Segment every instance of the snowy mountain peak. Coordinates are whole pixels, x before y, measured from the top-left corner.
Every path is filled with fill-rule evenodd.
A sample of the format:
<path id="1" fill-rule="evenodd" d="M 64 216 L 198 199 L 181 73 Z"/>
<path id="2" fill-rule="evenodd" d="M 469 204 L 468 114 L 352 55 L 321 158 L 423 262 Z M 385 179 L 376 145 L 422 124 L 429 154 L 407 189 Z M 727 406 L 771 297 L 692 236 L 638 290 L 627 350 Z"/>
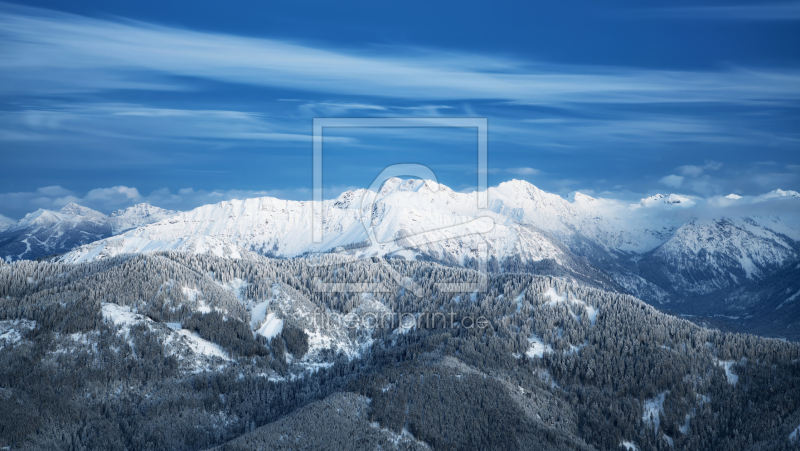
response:
<path id="1" fill-rule="evenodd" d="M 506 182 L 501 183 L 498 188 L 512 189 L 517 192 L 528 193 L 538 193 L 540 190 L 534 185 L 524 180 L 513 179 Z"/>
<path id="2" fill-rule="evenodd" d="M 62 218 L 60 214 L 49 210 L 39 209 L 34 212 L 28 214 L 22 218 L 14 228 L 45 226 L 59 222 Z"/>
<path id="3" fill-rule="evenodd" d="M 344 192 L 337 197 L 334 203 L 334 207 L 344 209 L 355 208 L 359 208 L 364 197 L 364 194 L 368 191 L 365 189 L 358 189 L 356 190 L 349 190 Z"/>
<path id="4" fill-rule="evenodd" d="M 173 215 L 178 213 L 174 211 L 168 210 L 145 203 L 141 203 L 124 209 L 120 209 L 110 214 L 111 218 L 132 218 L 134 217 L 143 218 L 155 216 Z"/>
<path id="5" fill-rule="evenodd" d="M 109 217 L 102 213 L 74 203 L 70 203 L 57 212 L 41 209 L 27 215 L 16 224 L 10 227 L 0 227 L 0 259 L 12 261 L 20 259 L 31 259 L 72 250 L 76 246 L 86 244 L 173 216 L 177 213 L 146 204 L 141 204 L 116 212 Z"/>
<path id="6" fill-rule="evenodd" d="M 800 193 L 796 192 L 797 191 L 788 190 L 776 189 L 767 194 L 766 197 L 793 197 L 800 198 Z"/>
<path id="7" fill-rule="evenodd" d="M 111 223 L 115 234 L 127 230 L 139 227 L 148 224 L 157 222 L 170 217 L 175 216 L 178 212 L 156 207 L 146 203 L 141 203 L 130 207 L 113 212 L 110 216 Z"/>
<path id="8" fill-rule="evenodd" d="M 64 206 L 60 211 L 61 215 L 62 214 L 73 216 L 100 217 L 106 216 L 101 213 L 92 209 L 82 206 L 76 203 L 72 202 Z"/>
<path id="9" fill-rule="evenodd" d="M 427 193 L 439 192 L 443 190 L 450 191 L 447 187 L 432 180 L 422 179 L 403 179 L 396 177 L 392 177 L 384 182 L 378 191 L 379 196 L 385 196 L 394 192 L 429 192 Z"/>
<path id="10" fill-rule="evenodd" d="M 17 222 L 10 219 L 2 215 L 0 215 L 0 232 L 1 232 L 10 228 L 14 226 Z"/>
<path id="11" fill-rule="evenodd" d="M 544 203 L 551 204 L 555 202 L 567 204 L 569 203 L 560 196 L 543 191 L 534 185 L 524 180 L 512 179 L 514 180 L 502 183 L 496 188 L 490 190 L 507 199 L 514 199 L 519 201 L 532 200 L 538 204 Z"/>
<path id="12" fill-rule="evenodd" d="M 573 203 L 582 204 L 594 202 L 597 200 L 589 195 L 586 195 L 576 191 L 568 196 L 567 195 L 567 200 Z"/>

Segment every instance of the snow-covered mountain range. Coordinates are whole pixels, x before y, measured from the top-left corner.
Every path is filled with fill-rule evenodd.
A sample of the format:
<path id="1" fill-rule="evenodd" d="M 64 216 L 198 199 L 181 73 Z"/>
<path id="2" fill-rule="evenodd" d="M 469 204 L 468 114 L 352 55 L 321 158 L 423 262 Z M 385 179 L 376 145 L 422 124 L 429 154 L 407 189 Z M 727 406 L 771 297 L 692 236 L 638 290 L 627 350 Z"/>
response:
<path id="1" fill-rule="evenodd" d="M 375 256 L 401 256 L 412 258 L 422 255 L 460 263 L 479 256 L 478 245 L 488 246 L 490 255 L 500 260 L 515 256 L 525 261 L 553 260 L 561 263 L 567 250 L 562 244 L 587 240 L 607 251 L 646 252 L 661 245 L 681 224 L 674 219 L 655 219 L 643 214 L 635 214 L 637 209 L 577 193 L 571 202 L 557 195 L 544 192 L 527 182 L 514 180 L 489 189 L 489 209 L 478 210 L 476 193 L 459 193 L 431 181 L 390 179 L 377 191 L 374 205 L 362 204 L 367 190 L 347 191 L 335 199 L 324 201 L 324 235 L 322 243 L 313 243 L 311 233 L 311 202 L 281 200 L 268 197 L 220 202 L 178 214 L 170 219 L 77 249 L 66 257 L 67 261 L 78 262 L 125 253 L 134 253 L 158 250 L 183 250 L 236 256 L 241 249 L 277 256 L 289 257 L 322 252 L 343 252 L 360 257 Z M 370 240 L 365 223 L 371 226 L 376 240 Z"/>
<path id="2" fill-rule="evenodd" d="M 67 252 L 79 246 L 121 233 L 127 230 L 149 224 L 174 215 L 178 212 L 163 209 L 142 203 L 113 213 L 109 216 L 102 213 L 74 203 L 70 203 L 57 212 L 41 209 L 27 215 L 15 224 L 11 224 L 0 230 L 0 259 L 11 261 L 22 259 L 33 259 L 49 255 Z"/>
<path id="3" fill-rule="evenodd" d="M 112 215 L 106 222 L 131 217 L 122 227 L 129 231 L 94 242 L 90 227 L 81 227 L 85 242 L 60 258 L 75 263 L 106 258 L 124 253 L 177 250 L 239 258 L 251 252 L 276 257 L 307 256 L 322 253 L 335 253 L 354 258 L 378 256 L 436 260 L 448 264 L 475 267 L 478 261 L 488 261 L 490 270 L 536 272 L 567 277 L 587 285 L 631 293 L 651 303 L 677 312 L 707 315 L 751 308 L 740 302 L 726 302 L 725 293 L 764 281 L 800 261 L 800 198 L 796 192 L 777 190 L 754 199 L 732 196 L 708 200 L 673 194 L 659 194 L 631 203 L 574 193 L 566 199 L 543 191 L 525 181 L 513 180 L 488 189 L 488 208 L 478 209 L 477 193 L 460 193 L 432 181 L 392 178 L 375 191 L 351 190 L 323 203 L 323 240 L 316 244 L 312 239 L 312 203 L 266 197 L 226 201 L 175 214 L 155 212 L 146 217 L 147 207 Z M 67 213 L 88 224 L 97 217 L 74 206 Z M 767 202 L 782 202 L 770 215 L 756 207 Z M 136 221 L 144 216 L 152 223 L 135 228 Z"/>

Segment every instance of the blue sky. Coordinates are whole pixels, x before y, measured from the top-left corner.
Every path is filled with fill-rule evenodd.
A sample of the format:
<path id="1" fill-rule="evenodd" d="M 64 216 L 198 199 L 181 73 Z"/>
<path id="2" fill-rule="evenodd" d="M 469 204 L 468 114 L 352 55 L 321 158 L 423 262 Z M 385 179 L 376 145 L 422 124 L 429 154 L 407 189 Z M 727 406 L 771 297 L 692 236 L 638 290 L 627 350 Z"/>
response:
<path id="1" fill-rule="evenodd" d="M 758 195 L 777 188 L 800 190 L 800 3 L 566 1 L 541 3 L 497 2 L 182 2 L 39 1 L 0 5 L 0 215 L 15 219 L 38 208 L 56 209 L 70 200 L 107 212 L 144 200 L 166 208 L 185 209 L 229 198 L 264 195 L 309 200 L 311 184 L 311 126 L 313 117 L 384 117 L 407 116 L 488 117 L 490 185 L 522 177 L 547 191 L 565 194 L 576 190 L 595 195 L 631 199 L 663 191 L 704 197 L 729 194 Z M 410 162 L 430 165 L 441 182 L 461 191 L 475 185 L 475 134 L 465 130 L 339 130 L 326 136 L 324 173 L 327 196 L 351 187 L 366 187 L 385 165 Z"/>

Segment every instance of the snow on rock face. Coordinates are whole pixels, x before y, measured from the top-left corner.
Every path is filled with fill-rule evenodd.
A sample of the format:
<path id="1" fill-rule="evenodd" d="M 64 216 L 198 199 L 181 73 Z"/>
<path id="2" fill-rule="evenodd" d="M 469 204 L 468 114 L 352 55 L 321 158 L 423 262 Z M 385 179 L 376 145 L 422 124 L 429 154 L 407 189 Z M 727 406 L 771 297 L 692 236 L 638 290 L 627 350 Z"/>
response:
<path id="1" fill-rule="evenodd" d="M 176 215 L 178 212 L 164 209 L 150 205 L 146 203 L 141 203 L 125 209 L 121 209 L 111 213 L 110 217 L 114 230 L 115 234 L 131 229 L 160 221 Z"/>
<path id="2" fill-rule="evenodd" d="M 106 216 L 99 212 L 86 207 L 81 206 L 75 203 L 69 203 L 60 210 L 61 214 L 73 216 L 82 216 L 100 218 Z"/>

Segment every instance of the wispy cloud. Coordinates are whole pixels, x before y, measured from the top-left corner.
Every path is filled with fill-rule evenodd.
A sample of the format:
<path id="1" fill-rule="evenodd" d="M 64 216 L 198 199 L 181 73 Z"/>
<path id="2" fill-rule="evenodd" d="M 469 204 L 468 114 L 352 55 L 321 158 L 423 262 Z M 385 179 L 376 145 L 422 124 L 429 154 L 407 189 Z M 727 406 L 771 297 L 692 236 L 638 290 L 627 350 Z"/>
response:
<path id="1" fill-rule="evenodd" d="M 685 165 L 678 168 L 678 170 L 682 175 L 692 177 L 698 177 L 702 175 L 705 171 L 710 170 L 718 170 L 722 167 L 722 163 L 713 161 L 711 161 L 701 166 L 695 165 Z"/>
<path id="2" fill-rule="evenodd" d="M 542 171 L 529 167 L 520 167 L 518 168 L 512 168 L 506 169 L 506 173 L 507 172 L 514 174 L 523 176 L 534 175 L 538 174 Z"/>
<path id="3" fill-rule="evenodd" d="M 541 174 L 540 170 L 530 167 L 513 167 L 509 168 L 490 168 L 488 173 L 495 174 L 501 174 L 506 173 L 515 175 L 520 176 L 529 176 Z"/>
<path id="4" fill-rule="evenodd" d="M 669 175 L 660 179 L 659 182 L 662 184 L 672 188 L 679 188 L 682 184 L 684 180 L 684 176 L 673 175 Z"/>
<path id="5" fill-rule="evenodd" d="M 17 222 L 12 219 L 7 217 L 0 214 L 0 226 L 9 225 L 15 224 Z M 4 227 L 0 227 L 1 230 Z"/>
<path id="6" fill-rule="evenodd" d="M 34 191 L 24 192 L 0 193 L 0 203 L 5 209 L 28 212 L 37 209 L 57 210 L 70 203 L 75 202 L 88 207 L 102 210 L 107 212 L 123 206 L 128 206 L 134 203 L 143 201 L 144 197 L 140 195 L 137 189 L 124 186 L 118 186 L 94 189 L 84 194 L 80 194 L 60 186 L 41 187 Z"/>
<path id="7" fill-rule="evenodd" d="M 379 52 L 349 51 L 280 40 L 251 38 L 215 33 L 207 33 L 130 21 L 101 20 L 62 13 L 5 5 L 0 13 L 0 35 L 4 42 L 0 54 L 0 91 L 8 94 L 90 92 L 117 89 L 193 89 L 191 78 L 317 92 L 408 99 L 495 99 L 534 103 L 578 102 L 582 103 L 717 102 L 721 103 L 782 102 L 800 99 L 800 72 L 793 69 L 758 70 L 736 69 L 717 71 L 668 71 L 558 65 L 426 49 L 395 48 L 390 58 L 385 47 Z"/>
<path id="8" fill-rule="evenodd" d="M 0 141 L 32 140 L 76 135 L 132 140 L 244 140 L 248 141 L 311 142 L 310 134 L 298 132 L 277 121 L 272 121 L 262 113 L 219 110 L 197 110 L 147 107 L 134 104 L 83 103 L 75 105 L 54 103 L 45 108 L 29 108 L 17 111 L 1 111 Z M 331 136 L 330 141 L 349 142 L 353 139 Z"/>

